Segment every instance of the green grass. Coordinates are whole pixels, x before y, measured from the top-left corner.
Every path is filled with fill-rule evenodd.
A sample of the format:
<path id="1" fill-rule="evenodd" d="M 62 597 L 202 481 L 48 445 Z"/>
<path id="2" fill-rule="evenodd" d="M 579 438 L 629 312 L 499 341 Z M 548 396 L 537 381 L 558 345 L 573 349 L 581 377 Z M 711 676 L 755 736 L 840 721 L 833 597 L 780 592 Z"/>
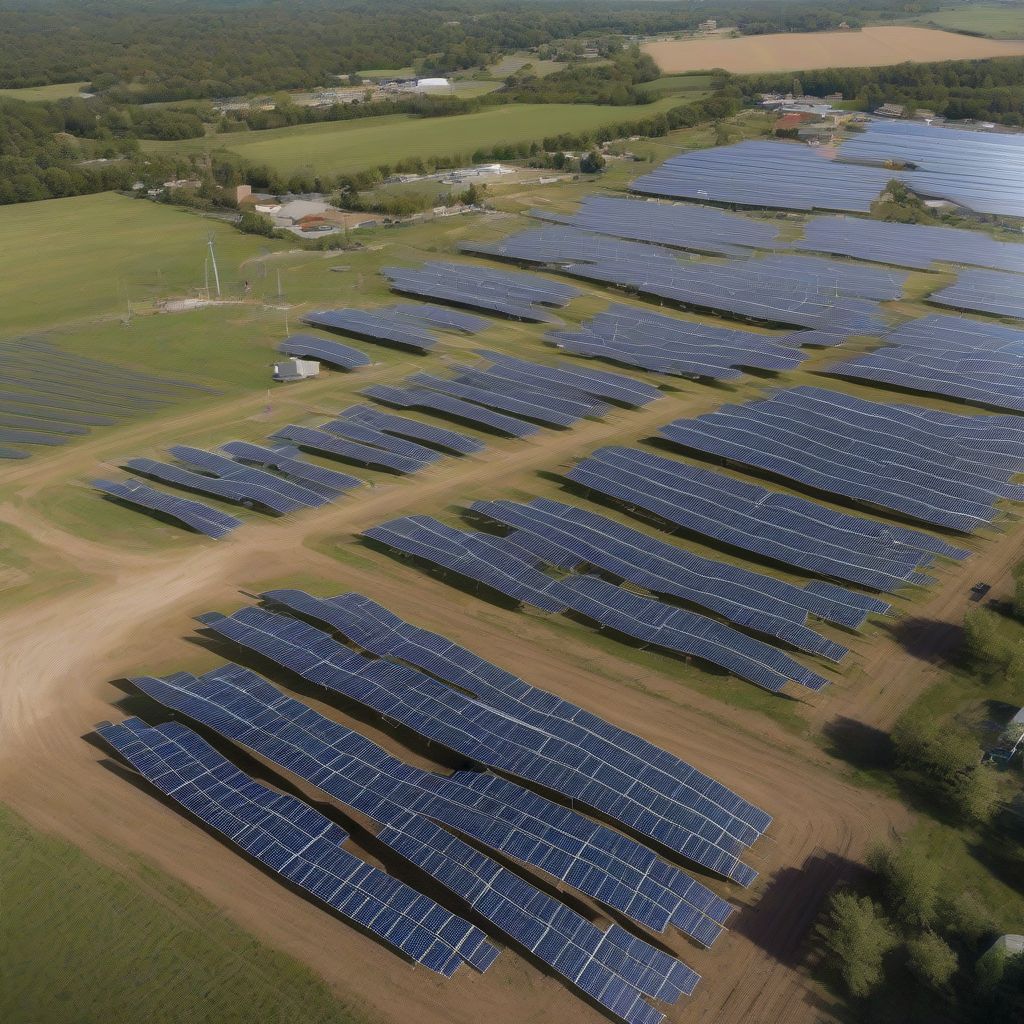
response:
<path id="1" fill-rule="evenodd" d="M 1011 4 L 974 4 L 922 14 L 915 18 L 915 22 L 937 26 L 944 29 L 982 34 L 995 38 L 1024 38 L 1024 7 L 1018 2 Z"/>
<path id="2" fill-rule="evenodd" d="M 494 78 L 502 80 L 520 71 L 524 66 L 529 65 L 529 72 L 538 77 L 543 77 L 567 67 L 566 63 L 550 60 L 542 60 L 527 52 L 520 52 L 504 56 L 497 62 L 486 68 L 486 72 Z"/>
<path id="3" fill-rule="evenodd" d="M 74 83 L 65 83 L 34 87 L 0 89 L 0 98 L 12 98 L 30 102 L 51 101 L 77 96 L 89 82 L 78 82 Z"/>
<path id="4" fill-rule="evenodd" d="M 415 69 L 410 66 L 406 67 L 387 69 L 374 69 L 359 71 L 358 74 L 360 78 L 375 79 L 402 78 L 410 78 L 415 76 Z"/>
<path id="5" fill-rule="evenodd" d="M 662 77 L 638 86 L 642 92 L 655 97 L 674 96 L 683 96 L 688 100 L 694 100 L 704 95 L 709 91 L 713 75 L 673 75 Z"/>
<path id="6" fill-rule="evenodd" d="M 303 1022 L 307 1024 L 355 1024 L 369 1018 L 335 999 L 323 981 L 303 966 L 246 934 L 201 897 L 141 861 L 124 874 L 99 864 L 65 842 L 34 831 L 12 813 L 0 807 L 0 871 L 4 924 L 0 932 L 0 956 L 5 980 L 0 985 L 0 1018 L 9 1024 L 227 1024 Z"/>
<path id="7" fill-rule="evenodd" d="M 501 143 L 528 142 L 564 132 L 574 132 L 646 118 L 677 104 L 676 98 L 663 98 L 649 105 L 638 107 L 560 104 L 509 104 L 474 113 L 440 118 L 417 118 L 406 115 L 390 115 L 374 118 L 299 126 L 256 132 L 213 135 L 194 140 L 143 143 L 144 149 L 154 153 L 195 152 L 223 149 L 284 174 L 308 169 L 317 174 L 339 174 L 397 162 L 404 158 L 471 154 L 478 148 L 486 149 Z"/>
<path id="8" fill-rule="evenodd" d="M 181 209 L 108 193 L 0 207 L 0 330 L 0 336 L 90 316 L 125 314 L 129 298 L 136 305 L 167 294 L 181 295 L 203 284 L 203 269 L 208 237 L 214 235 L 223 286 L 228 294 L 240 292 L 243 276 L 238 265 L 265 249 L 282 248 L 287 244 L 243 235 L 225 222 L 201 217 Z"/>

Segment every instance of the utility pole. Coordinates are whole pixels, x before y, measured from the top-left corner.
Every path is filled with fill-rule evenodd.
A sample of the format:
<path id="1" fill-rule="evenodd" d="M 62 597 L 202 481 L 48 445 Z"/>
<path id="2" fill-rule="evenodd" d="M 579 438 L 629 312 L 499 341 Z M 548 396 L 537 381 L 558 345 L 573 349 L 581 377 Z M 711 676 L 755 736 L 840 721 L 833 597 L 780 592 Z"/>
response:
<path id="1" fill-rule="evenodd" d="M 210 299 L 209 276 L 209 259 L 207 256 L 204 260 L 204 288 L 207 301 Z"/>
<path id="2" fill-rule="evenodd" d="M 221 288 L 219 278 L 219 274 L 215 256 L 213 235 L 208 236 L 208 246 L 210 255 L 210 259 L 213 269 L 217 297 L 221 298 Z"/>
<path id="3" fill-rule="evenodd" d="M 278 298 L 282 297 L 281 277 L 279 268 L 277 268 L 277 294 Z"/>

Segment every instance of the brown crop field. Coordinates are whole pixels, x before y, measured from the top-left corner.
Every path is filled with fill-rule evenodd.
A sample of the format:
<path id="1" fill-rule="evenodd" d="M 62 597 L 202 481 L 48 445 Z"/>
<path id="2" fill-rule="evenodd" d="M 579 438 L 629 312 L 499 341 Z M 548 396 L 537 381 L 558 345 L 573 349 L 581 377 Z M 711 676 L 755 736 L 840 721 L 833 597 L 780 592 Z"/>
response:
<path id="1" fill-rule="evenodd" d="M 654 41 L 643 46 L 665 74 L 719 68 L 735 73 L 753 73 L 835 67 L 888 66 L 908 61 L 930 62 L 954 59 L 975 59 L 1024 55 L 1024 40 L 997 40 L 970 37 L 954 33 L 907 26 L 870 27 L 857 31 L 787 34 Z"/>

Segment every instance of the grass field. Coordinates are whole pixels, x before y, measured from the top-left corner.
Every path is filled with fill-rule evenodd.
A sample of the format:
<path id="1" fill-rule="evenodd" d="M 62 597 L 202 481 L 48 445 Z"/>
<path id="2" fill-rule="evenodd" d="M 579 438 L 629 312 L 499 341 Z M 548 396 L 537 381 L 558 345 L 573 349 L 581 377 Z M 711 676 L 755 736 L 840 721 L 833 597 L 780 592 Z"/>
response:
<path id="1" fill-rule="evenodd" d="M 224 918 L 220 911 L 189 890 L 143 864 L 133 865 L 135 878 L 100 865 L 69 844 L 34 831 L 13 814 L 0 807 L 0 890 L 3 894 L 4 926 L 0 931 L 0 950 L 5 980 L 0 987 L 0 1018 L 12 1024 L 182 1024 L 224 1024 L 257 1020 L 266 1024 L 299 1020 L 313 1024 L 357 1024 L 368 1019 L 335 1000 L 328 988 L 302 965 L 265 946 Z"/>
<path id="2" fill-rule="evenodd" d="M 57 100 L 70 97 L 77 96 L 88 83 L 83 81 L 74 83 L 65 83 L 34 87 L 0 89 L 0 98 L 10 98 L 33 102 Z"/>
<path id="3" fill-rule="evenodd" d="M 910 61 L 920 62 L 1024 55 L 1024 41 L 982 39 L 915 26 L 874 26 L 855 31 L 746 36 L 738 38 L 706 38 L 649 42 L 642 47 L 666 74 L 717 68 L 740 74 L 833 67 L 886 66 Z"/>
<path id="4" fill-rule="evenodd" d="M 562 104 L 510 104 L 470 114 L 424 119 L 403 115 L 390 115 L 377 118 L 299 126 L 250 133 L 218 135 L 180 142 L 144 142 L 143 147 L 150 152 L 199 152 L 222 148 L 284 174 L 307 169 L 315 173 L 338 174 L 396 162 L 404 158 L 471 154 L 478 148 L 487 149 L 497 144 L 530 141 L 565 132 L 576 132 L 650 116 L 677 104 L 676 98 L 666 98 L 641 107 L 621 107 Z"/>
<path id="5" fill-rule="evenodd" d="M 202 218 L 180 209 L 108 193 L 0 207 L 0 305 L 0 336 L 84 317 L 126 313 L 128 299 L 137 304 L 170 294 L 180 295 L 202 285 L 208 237 L 213 234 L 225 293 L 239 292 L 243 278 L 238 265 L 261 252 L 283 247 L 284 243 L 243 235 L 224 222 Z"/>
<path id="6" fill-rule="evenodd" d="M 980 33 L 993 38 L 1024 38 L 1024 6 L 1018 2 L 999 4 L 973 4 L 919 15 L 914 20 L 919 23 L 956 31 L 969 31 L 973 33 Z"/>
<path id="7" fill-rule="evenodd" d="M 694 100 L 706 94 L 711 87 L 712 75 L 675 75 L 667 76 L 642 84 L 639 88 L 648 95 L 659 98 L 668 96 L 677 97 L 683 97 L 688 100 Z"/>

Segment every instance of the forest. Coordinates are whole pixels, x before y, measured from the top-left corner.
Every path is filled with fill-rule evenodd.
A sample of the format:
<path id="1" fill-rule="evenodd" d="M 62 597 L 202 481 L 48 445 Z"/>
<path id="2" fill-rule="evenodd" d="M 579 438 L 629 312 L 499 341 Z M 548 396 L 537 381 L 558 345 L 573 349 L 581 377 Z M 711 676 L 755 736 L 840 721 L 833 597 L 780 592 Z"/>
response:
<path id="1" fill-rule="evenodd" d="M 995 60 L 949 61 L 925 64 L 908 63 L 879 68 L 835 68 L 800 72 L 796 79 L 805 93 L 820 96 L 838 92 L 843 94 L 844 104 L 852 109 L 872 110 L 884 102 L 900 103 L 912 109 L 927 109 L 953 120 L 978 119 L 1016 126 L 1024 125 L 1024 58 L 1007 58 Z M 737 79 L 747 97 L 752 98 L 765 91 L 789 91 L 795 85 L 792 73 L 747 76 Z"/>
<path id="2" fill-rule="evenodd" d="M 41 0 L 0 0 L 0 89 L 82 80 L 119 102 L 149 102 L 255 94 L 283 89 L 306 89 L 326 84 L 332 77 L 374 68 L 416 67 L 419 71 L 447 73 L 485 64 L 502 54 L 589 35 L 644 35 L 693 29 L 705 18 L 714 17 L 747 33 L 817 30 L 936 9 L 937 0 L 790 0 L 778 6 L 757 0 L 712 0 L 686 7 L 648 0 L 628 4 L 615 0 L 401 0 L 340 0 L 331 4 L 318 0 Z"/>

